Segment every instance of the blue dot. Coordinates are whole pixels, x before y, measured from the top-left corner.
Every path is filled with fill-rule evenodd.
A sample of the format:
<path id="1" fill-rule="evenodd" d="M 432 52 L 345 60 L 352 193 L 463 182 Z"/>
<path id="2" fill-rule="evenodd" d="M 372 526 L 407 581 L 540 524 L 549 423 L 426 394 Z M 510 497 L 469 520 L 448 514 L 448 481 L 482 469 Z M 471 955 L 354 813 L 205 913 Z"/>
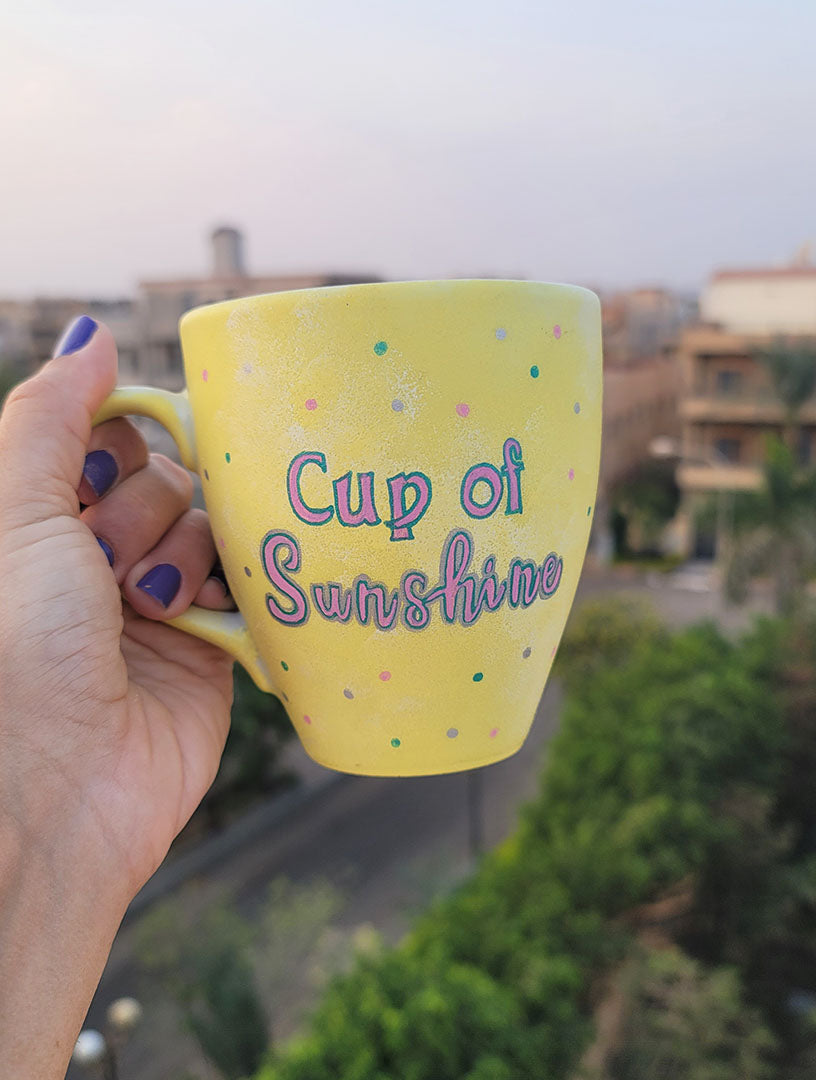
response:
<path id="1" fill-rule="evenodd" d="M 587 509 L 587 516 L 590 516 L 592 507 L 590 505 Z"/>
<path id="2" fill-rule="evenodd" d="M 473 675 L 473 682 L 479 682 L 483 680 L 484 676 L 482 672 L 478 672 Z"/>
<path id="3" fill-rule="evenodd" d="M 540 373 L 538 365 L 533 365 L 530 369 L 530 374 L 533 379 L 538 378 Z"/>
<path id="4" fill-rule="evenodd" d="M 398 738 L 391 738 L 390 745 L 395 748 L 399 748 L 401 744 L 401 740 Z"/>
<path id="5" fill-rule="evenodd" d="M 505 328 L 496 328 L 495 335 L 498 340 L 503 340 L 507 337 L 507 332 Z"/>
<path id="6" fill-rule="evenodd" d="M 574 410 L 575 414 L 579 414 L 581 410 L 581 407 L 579 402 L 575 402 L 574 406 Z"/>
<path id="7" fill-rule="evenodd" d="M 231 455 L 228 451 L 225 454 L 225 459 L 227 463 L 230 463 L 231 459 Z"/>
<path id="8" fill-rule="evenodd" d="M 391 406 L 393 411 L 398 412 L 402 412 L 404 408 L 404 404 L 400 399 L 396 399 L 392 401 Z"/>
<path id="9" fill-rule="evenodd" d="M 374 346 L 374 353 L 379 356 L 381 356 L 385 354 L 388 348 L 387 343 L 383 340 L 377 342 Z"/>

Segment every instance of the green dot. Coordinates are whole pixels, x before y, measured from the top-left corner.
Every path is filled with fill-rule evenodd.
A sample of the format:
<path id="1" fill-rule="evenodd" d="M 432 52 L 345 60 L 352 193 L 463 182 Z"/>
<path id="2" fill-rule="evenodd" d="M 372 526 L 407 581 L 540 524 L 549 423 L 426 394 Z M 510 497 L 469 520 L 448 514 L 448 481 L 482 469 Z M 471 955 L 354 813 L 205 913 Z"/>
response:
<path id="1" fill-rule="evenodd" d="M 285 672 L 289 670 L 289 666 L 286 662 L 282 660 L 281 662 L 281 666 Z"/>
<path id="2" fill-rule="evenodd" d="M 482 672 L 478 672 L 473 675 L 473 682 L 479 682 L 483 680 L 484 676 Z"/>
<path id="3" fill-rule="evenodd" d="M 538 365 L 533 365 L 530 369 L 530 374 L 532 378 L 538 378 L 540 373 Z"/>
<path id="4" fill-rule="evenodd" d="M 231 456 L 229 452 L 225 452 L 225 459 L 228 464 L 231 460 Z"/>
<path id="5" fill-rule="evenodd" d="M 392 747 L 397 748 L 401 746 L 401 740 L 398 738 L 392 738 L 390 742 Z"/>
<path id="6" fill-rule="evenodd" d="M 590 516 L 591 512 L 591 506 L 587 508 L 587 516 Z"/>
<path id="7" fill-rule="evenodd" d="M 385 354 L 388 348 L 387 343 L 383 340 L 379 340 L 374 346 L 374 351 L 376 355 L 381 356 Z"/>

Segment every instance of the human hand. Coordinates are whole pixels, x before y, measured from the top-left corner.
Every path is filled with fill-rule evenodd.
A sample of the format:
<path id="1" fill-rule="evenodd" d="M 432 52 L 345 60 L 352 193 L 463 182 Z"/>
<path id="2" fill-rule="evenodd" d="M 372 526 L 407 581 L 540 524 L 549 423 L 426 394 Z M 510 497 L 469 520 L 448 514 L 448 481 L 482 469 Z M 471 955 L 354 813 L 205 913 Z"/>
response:
<path id="1" fill-rule="evenodd" d="M 191 509 L 192 483 L 186 471 L 160 455 L 151 455 L 135 426 L 120 418 L 91 429 L 91 418 L 116 384 L 116 347 L 108 328 L 78 319 L 62 342 L 63 353 L 10 393 L 0 418 L 0 575 L 3 583 L 0 648 L 0 951 L 15 970 L 0 969 L 4 1000 L 0 1008 L 0 1074 L 17 1077 L 58 1075 L 60 1057 L 38 1059 L 29 1073 L 3 1040 L 5 1010 L 15 996 L 6 992 L 21 979 L 23 1000 L 36 994 L 39 1007 L 53 1009 L 49 1032 L 66 1034 L 68 1055 L 114 932 L 130 899 L 158 865 L 215 776 L 228 729 L 232 690 L 232 660 L 219 649 L 163 624 L 194 602 L 215 608 L 231 606 L 222 585 L 208 577 L 217 557 L 205 512 Z M 56 928 L 68 976 L 47 940 Z M 88 912 L 99 921 L 99 934 L 86 942 Z M 38 999 L 69 994 L 63 1023 L 57 1002 Z M 69 986 L 78 968 L 79 985 Z"/>

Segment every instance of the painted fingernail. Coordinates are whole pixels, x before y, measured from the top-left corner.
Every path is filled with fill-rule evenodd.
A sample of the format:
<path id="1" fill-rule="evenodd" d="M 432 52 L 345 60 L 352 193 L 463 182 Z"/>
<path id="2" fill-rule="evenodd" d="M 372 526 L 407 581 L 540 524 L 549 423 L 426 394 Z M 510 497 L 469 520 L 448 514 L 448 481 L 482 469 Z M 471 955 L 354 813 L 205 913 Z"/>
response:
<path id="1" fill-rule="evenodd" d="M 105 555 L 111 567 L 114 565 L 114 553 L 112 548 L 106 541 L 99 537 L 97 537 L 97 541 Z"/>
<path id="2" fill-rule="evenodd" d="M 83 475 L 96 495 L 100 498 L 109 490 L 116 480 L 118 475 L 118 467 L 112 455 L 107 450 L 98 450 L 90 453 L 86 456 L 83 471 Z"/>
<path id="3" fill-rule="evenodd" d="M 98 328 L 97 321 L 86 315 L 80 315 L 66 329 L 56 346 L 53 354 L 55 358 L 68 354 L 74 353 L 86 345 Z"/>
<path id="4" fill-rule="evenodd" d="M 223 588 L 225 596 L 229 593 L 229 586 L 220 560 L 217 560 L 210 572 L 209 579 L 212 579 L 218 582 Z"/>
<path id="5" fill-rule="evenodd" d="M 137 588 L 158 600 L 166 609 L 177 595 L 181 582 L 181 574 L 177 567 L 171 564 L 158 564 L 146 573 L 137 584 Z"/>

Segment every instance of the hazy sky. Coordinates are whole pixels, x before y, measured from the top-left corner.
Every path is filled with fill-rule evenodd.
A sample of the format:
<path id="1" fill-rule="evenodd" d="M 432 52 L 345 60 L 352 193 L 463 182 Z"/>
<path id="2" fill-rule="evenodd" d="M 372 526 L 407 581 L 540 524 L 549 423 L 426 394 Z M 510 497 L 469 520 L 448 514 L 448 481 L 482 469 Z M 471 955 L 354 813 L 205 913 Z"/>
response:
<path id="1" fill-rule="evenodd" d="M 7 5 L 0 22 L 0 293 L 127 294 L 140 278 L 204 273 L 210 264 L 207 235 L 214 224 L 235 223 L 246 232 L 249 268 L 254 272 L 361 271 L 396 277 L 503 275 L 611 286 L 649 283 L 694 287 L 716 266 L 766 264 L 784 259 L 816 232 L 816 4 L 811 0 L 490 0 L 140 0 L 134 3 L 30 0 Z"/>

